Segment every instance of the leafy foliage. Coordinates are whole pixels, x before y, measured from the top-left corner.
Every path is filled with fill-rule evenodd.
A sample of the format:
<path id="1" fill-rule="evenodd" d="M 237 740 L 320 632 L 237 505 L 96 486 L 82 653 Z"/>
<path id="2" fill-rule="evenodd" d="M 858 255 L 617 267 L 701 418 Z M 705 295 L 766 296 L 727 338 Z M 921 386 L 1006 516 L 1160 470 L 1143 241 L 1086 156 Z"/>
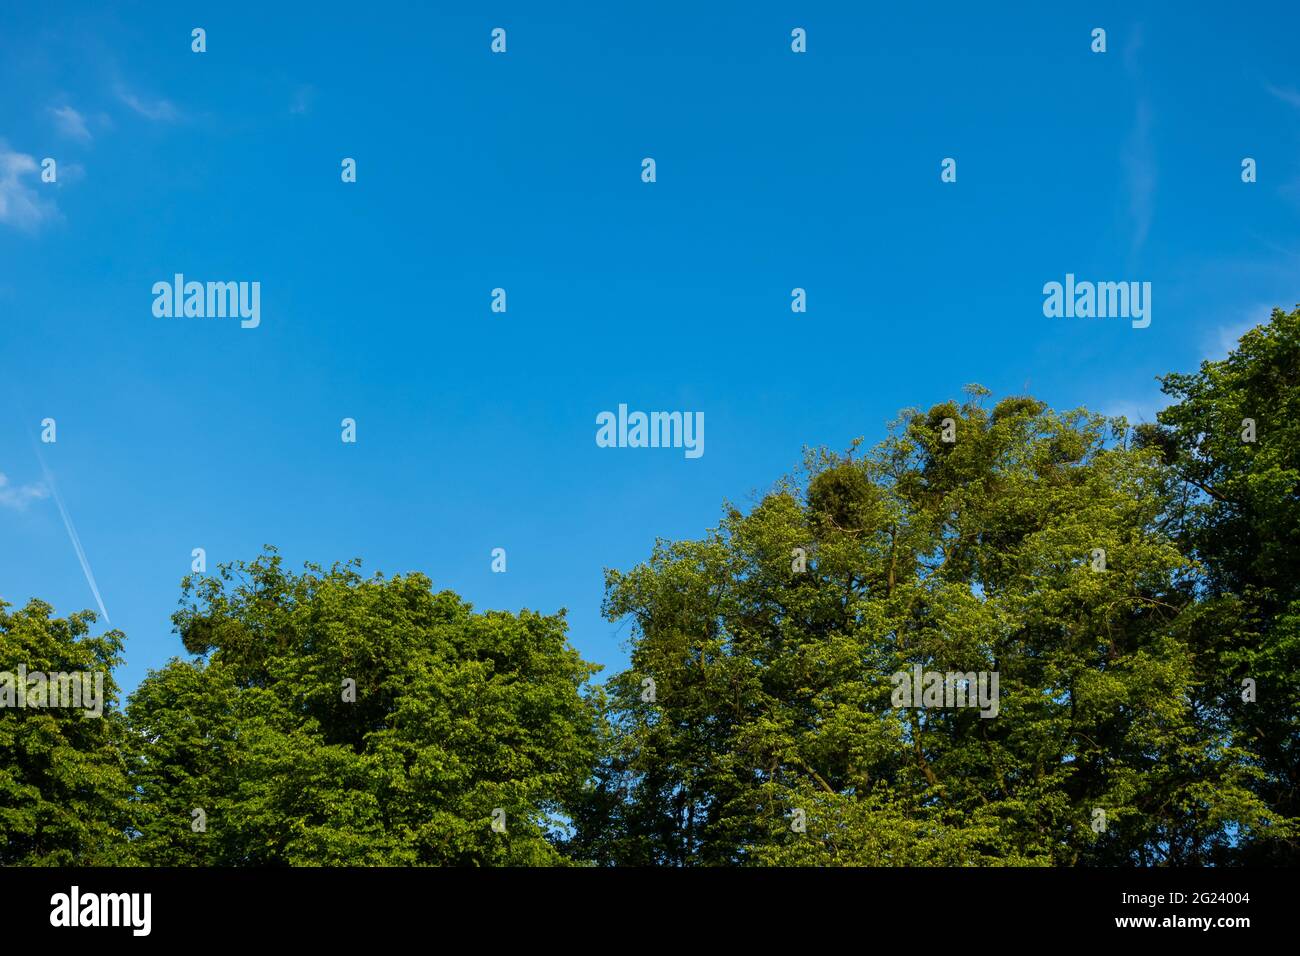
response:
<path id="1" fill-rule="evenodd" d="M 1281 817 L 1300 817 L 1300 310 L 1275 310 L 1269 323 L 1245 332 L 1237 349 L 1224 360 L 1204 362 L 1197 373 L 1166 375 L 1162 386 L 1177 402 L 1159 414 L 1160 426 L 1143 429 L 1142 440 L 1161 450 L 1182 488 L 1170 516 L 1186 552 L 1198 559 L 1204 570 L 1202 600 L 1194 611 L 1203 709 L 1224 716 L 1224 734 L 1255 755 L 1261 772 L 1251 789 Z M 1246 834 L 1224 860 L 1295 865 L 1300 863 L 1300 842 L 1294 829 Z M 1254 680 L 1257 700 L 1243 700 L 1243 680 Z"/>
<path id="2" fill-rule="evenodd" d="M 113 706 L 118 692 L 110 671 L 120 660 L 124 635 L 115 630 L 98 637 L 87 636 L 96 616 L 87 610 L 64 619 L 51 617 L 53 607 L 34 599 L 18 611 L 7 611 L 8 604 L 0 600 L 0 669 L 15 675 L 20 664 L 29 672 L 103 675 L 103 714 L 89 717 L 82 709 L 8 706 L 0 710 L 0 865 L 104 866 L 130 861 L 127 837 L 130 828 L 129 781 L 133 752 L 122 713 Z"/>
<path id="3" fill-rule="evenodd" d="M 144 681 L 130 703 L 130 721 L 146 740 L 141 786 L 141 852 L 150 862 L 267 865 L 551 864 L 563 861 L 555 848 L 555 819 L 583 788 L 599 739 L 599 700 L 582 692 L 594 668 L 567 646 L 562 615 L 477 613 L 450 592 L 433 593 L 423 575 L 362 579 L 351 565 L 290 575 L 272 550 L 251 564 L 223 568 L 220 576 L 184 582 L 189 603 L 174 618 L 187 648 L 202 660 L 173 662 Z M 191 832 L 191 813 L 197 806 L 207 814 L 207 833 Z M 492 830 L 493 810 L 504 811 L 504 833 Z M 355 681 L 355 702 L 345 701 L 345 680 Z"/>
<path id="4" fill-rule="evenodd" d="M 1235 828 L 1280 829 L 1283 823 L 1254 790 L 1254 756 L 1226 731 L 1221 714 L 1206 712 L 1194 645 L 1196 577 L 1165 523 L 1174 491 L 1157 451 L 1125 443 L 1125 424 L 1080 412 L 1058 414 L 1029 398 L 1008 398 L 986 411 L 983 388 L 973 386 L 967 401 L 904 414 L 888 439 L 864 456 L 811 453 L 803 477 L 784 480 L 747 514 L 729 506 L 719 527 L 701 541 L 659 542 L 648 562 L 628 572 L 608 571 L 606 613 L 635 624 L 632 669 L 610 680 L 616 747 L 599 772 L 599 794 L 580 823 L 579 844 L 598 862 L 690 864 L 1135 864 L 1207 862 L 1230 841 Z M 933 672 L 998 672 L 1001 705 L 995 720 L 972 710 L 892 707 L 890 675 L 917 666 Z M 943 441 L 946 419 L 956 424 L 955 442 Z M 655 683 L 654 702 L 640 691 L 647 676 Z M 1098 809 L 1106 815 L 1102 833 L 1091 827 Z M 800 571 L 797 548 L 814 555 Z M 1105 571 L 1096 569 L 1096 549 L 1105 550 Z"/>
<path id="5" fill-rule="evenodd" d="M 631 667 L 595 688 L 591 666 L 566 643 L 564 614 L 480 612 L 419 574 L 361 577 L 357 563 L 288 573 L 276 551 L 185 581 L 175 626 L 189 655 L 147 676 L 122 713 L 110 673 L 103 718 L 53 708 L 0 711 L 0 864 L 313 865 L 1181 865 L 1300 862 L 1300 308 L 1247 333 L 1231 356 L 1162 380 L 1172 403 L 1152 426 L 1050 408 L 1028 396 L 988 404 L 988 390 L 968 385 L 965 400 L 902 413 L 879 445 L 807 452 L 803 468 L 744 510 L 727 504 L 720 523 L 699 540 L 658 541 L 645 563 L 606 574 L 605 614 L 632 622 Z M 0 670 L 108 671 L 120 661 L 122 633 L 89 637 L 93 613 L 54 620 L 50 606 L 35 600 L 16 613 L 0 601 Z M 914 671 L 998 675 L 997 714 L 969 707 L 911 707 L 894 700 L 894 675 Z"/>

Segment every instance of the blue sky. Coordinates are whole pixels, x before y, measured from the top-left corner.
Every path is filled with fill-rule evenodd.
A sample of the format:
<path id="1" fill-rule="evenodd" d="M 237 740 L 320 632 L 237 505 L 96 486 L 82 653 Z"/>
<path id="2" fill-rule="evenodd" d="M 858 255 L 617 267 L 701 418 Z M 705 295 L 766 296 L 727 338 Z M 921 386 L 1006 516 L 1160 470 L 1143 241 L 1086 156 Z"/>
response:
<path id="1" fill-rule="evenodd" d="M 69 514 L 113 625 L 127 634 L 126 688 L 182 650 L 168 623 L 195 547 L 205 547 L 210 567 L 276 545 L 292 565 L 362 557 L 368 570 L 420 570 L 481 608 L 568 610 L 572 642 L 590 661 L 622 666 L 628 628 L 601 619 L 602 570 L 644 560 L 656 536 L 699 537 L 729 500 L 743 506 L 799 464 L 803 446 L 878 440 L 899 408 L 957 397 L 964 383 L 1149 420 L 1161 403 L 1155 376 L 1222 354 L 1241 330 L 1300 300 L 1300 9 L 1293 3 L 874 5 L 842 3 L 458 5 L 316 5 L 307 13 L 228 3 L 179 5 L 5 4 L 0 56 L 0 597 L 19 605 L 39 595 L 63 614 L 97 606 L 53 491 Z M 1070 272 L 1082 279 L 1152 282 L 1152 323 L 1043 317 L 1043 285 Z M 180 272 L 195 280 L 261 282 L 261 326 L 243 330 L 236 319 L 155 318 L 151 286 Z M 618 407 L 705 412 L 705 451 L 597 448 L 595 415 Z M 43 417 L 57 419 L 57 444 L 34 446 Z M 357 159 L 357 183 L 340 182 L 341 158 Z M 1257 159 L 1258 183 L 1241 182 L 1242 157 Z M 57 159 L 58 182 L 40 182 L 42 158 Z M 790 51 L 792 28 L 807 29 L 807 54 Z M 340 442 L 342 418 L 357 420 L 357 444 Z M 791 313 L 792 288 L 807 289 L 808 312 Z M 507 29 L 507 53 L 489 51 L 494 27 Z M 939 181 L 944 157 L 957 159 L 957 183 Z M 1107 29 L 1107 52 L 1090 52 L 1092 28 Z M 191 28 L 207 30 L 207 53 L 191 52 Z M 508 572 L 491 573 L 494 547 L 507 549 Z M 489 310 L 495 287 L 507 289 L 508 312 Z M 641 182 L 642 158 L 656 159 L 657 182 Z"/>

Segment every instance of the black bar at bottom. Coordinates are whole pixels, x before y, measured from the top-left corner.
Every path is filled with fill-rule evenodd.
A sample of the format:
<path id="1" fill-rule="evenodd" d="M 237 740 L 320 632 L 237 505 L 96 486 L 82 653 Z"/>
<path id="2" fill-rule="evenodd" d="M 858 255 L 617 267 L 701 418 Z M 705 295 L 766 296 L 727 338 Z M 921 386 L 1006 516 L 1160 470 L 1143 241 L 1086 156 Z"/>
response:
<path id="1" fill-rule="evenodd" d="M 405 932 L 444 931 L 443 945 L 521 943 L 534 948 L 549 942 L 596 947 L 620 939 L 657 948 L 705 942 L 770 944 L 779 937 L 870 941 L 878 933 L 915 932 L 941 946 L 997 939 L 1035 941 L 1127 936 L 1185 940 L 1193 934 L 1228 946 L 1260 933 L 1277 934 L 1294 924 L 1290 871 L 1189 869 L 1107 870 L 1067 869 L 755 869 L 711 870 L 559 869 L 535 870 L 339 869 L 7 869 L 0 869 L 0 904 L 7 941 L 75 934 L 84 942 L 113 936 L 133 944 L 259 940 L 326 945 L 367 944 Z"/>

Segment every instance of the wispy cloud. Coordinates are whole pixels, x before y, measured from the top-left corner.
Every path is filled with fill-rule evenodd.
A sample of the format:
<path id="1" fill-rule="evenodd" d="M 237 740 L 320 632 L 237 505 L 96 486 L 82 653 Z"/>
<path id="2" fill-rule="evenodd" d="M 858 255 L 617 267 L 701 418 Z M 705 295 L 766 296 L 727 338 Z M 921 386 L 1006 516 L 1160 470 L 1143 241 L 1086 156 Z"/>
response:
<path id="1" fill-rule="evenodd" d="M 1265 89 L 1276 98 L 1294 107 L 1300 108 L 1300 92 L 1291 87 L 1278 87 L 1266 82 Z"/>
<path id="2" fill-rule="evenodd" d="M 58 167 L 58 185 L 63 186 L 75 184 L 83 181 L 86 177 L 86 170 L 84 166 L 78 163 L 70 162 L 65 163 L 60 163 Z"/>
<path id="3" fill-rule="evenodd" d="M 103 602 L 92 570 L 69 513 L 58 491 L 52 476 L 38 450 L 38 455 L 45 478 L 46 484 L 52 493 L 71 543 L 81 566 L 85 577 L 105 622 L 111 626 L 111 620 Z"/>
<path id="4" fill-rule="evenodd" d="M 55 118 L 56 125 L 63 134 L 71 138 L 85 142 L 91 140 L 92 135 L 86 123 L 84 116 L 71 106 L 58 107 L 50 110 Z"/>
<path id="5" fill-rule="evenodd" d="M 1146 397 L 1110 401 L 1101 405 L 1101 413 L 1113 417 L 1124 416 L 1131 427 L 1143 423 L 1151 424 L 1157 422 L 1157 413 L 1170 404 L 1169 399 L 1153 387 L 1152 393 Z"/>
<path id="6" fill-rule="evenodd" d="M 1228 310 L 1227 320 L 1204 329 L 1199 339 L 1204 359 L 1212 361 L 1221 361 L 1237 348 L 1240 337 L 1250 329 L 1268 321 L 1273 306 L 1265 304 L 1256 304 L 1236 310 Z M 1158 385 L 1154 384 L 1144 394 L 1140 391 L 1101 403 L 1098 410 L 1109 416 L 1124 416 L 1131 426 L 1141 423 L 1156 423 L 1158 412 L 1171 404 L 1171 399 L 1160 391 Z"/>
<path id="7" fill-rule="evenodd" d="M 1136 254 L 1145 243 L 1152 224 L 1156 183 L 1156 168 L 1151 133 L 1151 120 L 1149 103 L 1144 99 L 1140 99 L 1137 104 L 1134 126 L 1123 152 L 1122 161 L 1124 166 L 1128 193 L 1128 210 L 1132 229 L 1131 252 Z"/>
<path id="8" fill-rule="evenodd" d="M 0 222 L 26 230 L 31 230 L 57 215 L 57 208 L 53 202 L 39 197 L 35 183 L 28 181 L 38 179 L 38 164 L 33 156 L 11 150 L 4 141 L 0 139 Z"/>
<path id="9" fill-rule="evenodd" d="M 1242 335 L 1253 327 L 1266 323 L 1270 318 L 1273 306 L 1265 303 L 1259 303 L 1241 310 L 1234 319 L 1214 327 L 1202 344 L 1208 359 L 1221 360 L 1225 358 L 1236 348 Z"/>
<path id="10" fill-rule="evenodd" d="M 0 473 L 0 506 L 17 510 L 24 510 L 31 501 L 45 499 L 49 494 L 48 488 L 39 483 L 15 486 L 10 484 L 9 479 L 4 473 Z"/>
<path id="11" fill-rule="evenodd" d="M 315 89 L 310 85 L 305 85 L 297 88 L 292 95 L 290 106 L 290 114 L 306 114 L 310 109 L 315 97 Z"/>
<path id="12" fill-rule="evenodd" d="M 1156 184 L 1156 170 L 1155 151 L 1152 136 L 1152 119 L 1150 103 L 1146 95 L 1137 95 L 1134 124 L 1130 134 L 1122 146 L 1121 161 L 1124 170 L 1128 197 L 1128 215 L 1132 229 L 1130 255 L 1136 255 L 1142 248 L 1149 234 L 1153 219 Z M 1140 86 L 1141 82 L 1141 51 L 1145 40 L 1143 27 L 1139 24 L 1129 32 L 1123 53 L 1125 72 Z"/>
<path id="13" fill-rule="evenodd" d="M 1123 51 L 1123 61 L 1126 72 L 1132 76 L 1137 76 L 1140 64 L 1139 55 L 1144 44 L 1145 36 L 1143 24 L 1137 24 L 1126 34 L 1126 41 Z"/>
<path id="14" fill-rule="evenodd" d="M 123 85 L 119 83 L 115 89 L 115 94 L 119 100 L 136 113 L 150 120 L 160 122 L 173 122 L 180 119 L 180 112 L 169 100 L 161 99 L 149 101 L 142 98 Z"/>

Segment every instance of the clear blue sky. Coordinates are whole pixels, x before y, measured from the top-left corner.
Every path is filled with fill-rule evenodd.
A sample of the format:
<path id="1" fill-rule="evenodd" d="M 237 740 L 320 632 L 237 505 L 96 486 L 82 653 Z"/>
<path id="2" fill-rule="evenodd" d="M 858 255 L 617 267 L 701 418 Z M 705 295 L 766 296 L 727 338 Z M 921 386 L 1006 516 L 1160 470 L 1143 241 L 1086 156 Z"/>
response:
<path id="1" fill-rule="evenodd" d="M 602 570 L 642 561 L 656 536 L 696 537 L 718 521 L 724 499 L 743 505 L 799 464 L 802 446 L 878 440 L 899 408 L 957 397 L 965 382 L 1149 420 L 1160 403 L 1155 375 L 1194 367 L 1276 306 L 1300 302 L 1300 13 L 1295 3 L 879 4 L 504 4 L 437 13 L 431 4 L 316 4 L 292 14 L 272 5 L 4 4 L 0 47 L 0 595 L 16 605 L 40 595 L 61 614 L 97 606 L 31 441 L 46 416 L 58 420 L 58 444 L 40 446 L 114 624 L 128 635 L 125 687 L 183 650 L 169 623 L 194 546 L 206 548 L 210 567 L 275 543 L 292 565 L 362 557 L 368 570 L 422 571 L 481 608 L 568 610 L 573 644 L 590 660 L 621 667 L 628 630 L 601 620 Z M 153 317 L 151 285 L 179 271 L 191 279 L 260 281 L 261 327 L 246 331 L 234 320 Z M 1043 317 L 1043 285 L 1065 277 L 1153 283 L 1152 324 Z M 622 403 L 633 409 L 704 411 L 706 451 L 597 448 L 595 416 Z M 56 157 L 59 182 L 41 184 L 36 163 Z M 341 418 L 357 419 L 358 444 L 340 442 Z M 792 288 L 807 288 L 808 313 L 790 312 Z M 507 548 L 508 573 L 490 572 L 492 548 Z M 507 54 L 489 52 L 493 27 L 507 29 Z M 507 289 L 508 313 L 489 311 L 492 288 Z M 940 183 L 942 158 L 958 160 L 958 182 Z M 341 158 L 357 159 L 358 182 L 340 182 Z M 790 52 L 792 28 L 807 29 L 808 53 Z M 1090 52 L 1092 28 L 1107 29 L 1107 53 Z M 1258 160 L 1258 183 L 1240 181 L 1245 156 Z M 207 53 L 190 52 L 194 26 L 207 29 Z M 657 159 L 657 183 L 640 182 L 645 156 Z"/>

